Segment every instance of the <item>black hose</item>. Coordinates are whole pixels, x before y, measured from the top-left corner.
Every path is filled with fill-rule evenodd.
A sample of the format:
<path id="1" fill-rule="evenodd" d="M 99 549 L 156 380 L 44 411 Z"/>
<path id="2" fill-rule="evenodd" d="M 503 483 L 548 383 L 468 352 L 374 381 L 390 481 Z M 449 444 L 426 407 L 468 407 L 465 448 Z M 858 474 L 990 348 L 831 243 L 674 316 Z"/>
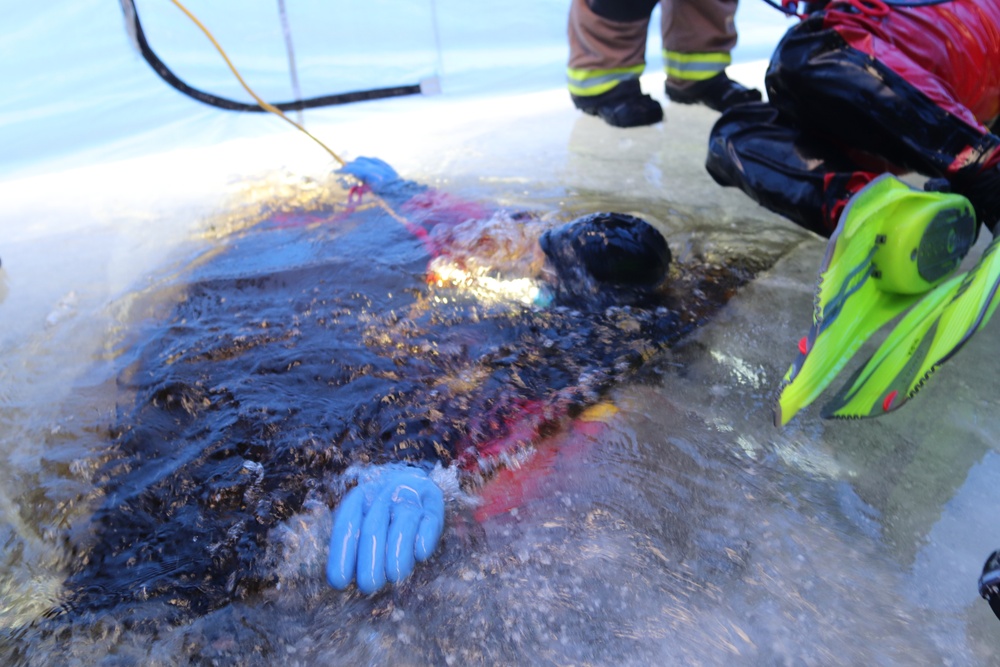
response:
<path id="1" fill-rule="evenodd" d="M 133 0 L 120 0 L 125 17 L 126 27 L 131 38 L 143 57 L 152 68 L 165 82 L 186 95 L 206 104 L 227 110 L 247 112 L 266 112 L 264 108 L 255 103 L 246 103 L 218 96 L 190 86 L 174 74 L 157 56 L 150 46 L 146 38 Z M 422 93 L 419 84 L 398 86 L 350 92 L 272 104 L 281 111 L 297 111 L 312 108 Z"/>

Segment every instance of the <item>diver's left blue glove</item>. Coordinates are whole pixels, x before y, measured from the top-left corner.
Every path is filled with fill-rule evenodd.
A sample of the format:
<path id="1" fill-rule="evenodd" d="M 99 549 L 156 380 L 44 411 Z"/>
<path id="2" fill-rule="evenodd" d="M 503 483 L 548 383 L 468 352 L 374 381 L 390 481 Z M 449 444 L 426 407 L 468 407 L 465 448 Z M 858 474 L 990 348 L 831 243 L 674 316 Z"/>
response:
<path id="1" fill-rule="evenodd" d="M 347 494 L 336 509 L 327 568 L 327 580 L 336 589 L 346 589 L 354 579 L 360 591 L 367 594 L 375 593 L 388 581 L 396 583 L 404 579 L 413 571 L 416 561 L 426 561 L 434 551 L 442 533 L 444 522 L 444 500 L 442 491 L 428 476 L 424 469 L 402 464 L 376 466 L 364 473 L 358 485 Z"/>
<path id="2" fill-rule="evenodd" d="M 399 176 L 393 167 L 379 158 L 367 157 L 358 157 L 337 170 L 337 173 L 345 173 L 353 176 L 377 192 L 392 182 L 400 180 Z"/>

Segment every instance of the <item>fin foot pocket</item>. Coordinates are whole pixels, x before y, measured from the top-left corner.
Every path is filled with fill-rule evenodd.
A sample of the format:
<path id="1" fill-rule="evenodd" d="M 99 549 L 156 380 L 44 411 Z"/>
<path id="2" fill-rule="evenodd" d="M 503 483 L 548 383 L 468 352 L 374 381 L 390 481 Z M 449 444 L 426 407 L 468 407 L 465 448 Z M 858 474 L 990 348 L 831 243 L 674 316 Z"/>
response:
<path id="1" fill-rule="evenodd" d="M 920 297 L 942 283 L 956 269 L 974 241 L 976 229 L 975 214 L 969 201 L 960 195 L 918 190 L 887 174 L 874 180 L 853 196 L 844 210 L 828 245 L 820 270 L 814 301 L 813 323 L 795 360 L 784 377 L 775 409 L 775 423 L 782 426 L 819 396 L 872 334 L 914 304 Z"/>
<path id="2" fill-rule="evenodd" d="M 901 320 L 874 354 L 821 411 L 825 418 L 851 418 L 877 416 L 899 408 L 919 391 L 937 368 L 957 353 L 966 342 L 989 321 L 999 302 L 1000 280 L 1000 241 L 994 240 L 987 248 L 977 264 L 968 272 L 954 277 L 939 286 L 924 298 Z"/>

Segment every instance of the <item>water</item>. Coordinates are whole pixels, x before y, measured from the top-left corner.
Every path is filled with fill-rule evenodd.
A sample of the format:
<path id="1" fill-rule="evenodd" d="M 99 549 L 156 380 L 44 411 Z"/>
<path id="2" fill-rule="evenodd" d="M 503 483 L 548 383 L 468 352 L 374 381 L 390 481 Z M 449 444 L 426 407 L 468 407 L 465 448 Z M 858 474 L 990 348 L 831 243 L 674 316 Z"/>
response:
<path id="1" fill-rule="evenodd" d="M 131 161 L 4 181 L 0 278 L 0 512 L 5 549 L 0 557 L 2 656 L 8 664 L 510 664 L 981 665 L 997 663 L 996 620 L 974 589 L 979 567 L 1000 541 L 992 511 L 997 505 L 995 324 L 984 330 L 904 410 L 871 422 L 822 422 L 812 407 L 781 431 L 772 427 L 769 403 L 809 319 L 812 285 L 824 245 L 711 181 L 701 168 L 711 112 L 668 105 L 665 126 L 617 131 L 569 109 L 564 90 L 539 87 L 507 96 L 448 97 L 364 105 L 315 117 L 309 127 L 348 156 L 378 154 L 410 178 L 492 211 L 529 212 L 509 243 L 523 248 L 540 229 L 599 209 L 641 215 L 665 233 L 677 258 L 681 297 L 700 299 L 685 279 L 718 264 L 753 280 L 736 290 L 706 291 L 707 320 L 582 399 L 578 405 L 615 406 L 594 422 L 573 411 L 532 443 L 535 454 L 450 498 L 447 530 L 437 554 L 404 584 L 369 598 L 331 590 L 322 579 L 331 508 L 342 488 L 332 438 L 353 421 L 365 427 L 438 406 L 425 382 L 435 377 L 471 399 L 466 409 L 450 405 L 442 430 L 457 432 L 482 398 L 508 402 L 522 392 L 506 373 L 523 367 L 535 397 L 579 385 L 583 369 L 607 366 L 616 346 L 648 341 L 657 311 L 595 319 L 566 312 L 548 319 L 483 280 L 460 290 L 426 284 L 427 254 L 398 224 L 371 211 L 329 224 L 345 196 L 328 178 L 327 157 L 298 135 L 267 130 L 265 139 L 219 142 L 243 117 L 186 118 L 173 128 L 202 128 L 176 147 L 211 138 L 212 147 L 146 154 Z M 350 345 L 385 382 L 412 383 L 401 403 L 375 410 L 357 394 L 317 386 L 353 364 Z M 556 357 L 552 377 L 527 363 L 542 323 L 572 342 L 602 341 Z M 467 256 L 495 265 L 511 253 L 468 243 Z M 195 537 L 221 543 L 217 563 L 199 560 Z M 488 350 L 490 340 L 504 340 L 514 364 Z M 262 488 L 255 462 L 285 486 Z M 533 273 L 515 258 L 505 271 Z M 490 385 L 483 368 L 503 371 Z"/>
<path id="2" fill-rule="evenodd" d="M 241 201 L 202 220 L 141 292 L 127 290 L 91 318 L 103 345 L 57 404 L 9 416 L 25 439 L 42 444 L 12 460 L 21 474 L 4 487 L 14 517 L 7 534 L 6 661 L 105 664 L 246 664 L 339 662 L 421 664 L 615 663 L 768 664 L 975 664 L 989 656 L 989 611 L 957 600 L 944 604 L 929 570 L 955 564 L 909 566 L 938 507 L 926 492 L 954 476 L 957 463 L 890 476 L 862 458 L 875 455 L 919 467 L 920 446 L 909 427 L 936 439 L 957 428 L 885 421 L 833 427 L 806 419 L 782 433 L 770 426 L 769 397 L 780 368 L 771 338 L 787 321 L 759 317 L 778 300 L 808 303 L 807 275 L 822 246 L 776 220 L 756 219 L 753 235 L 685 204 L 580 194 L 564 209 L 565 191 L 533 196 L 530 217 L 502 208 L 498 230 L 518 220 L 525 232 L 510 243 L 521 248 L 542 230 L 587 210 L 630 208 L 655 222 L 676 250 L 675 285 L 713 265 L 737 267 L 737 276 L 786 258 L 740 290 L 725 309 L 632 372 L 621 375 L 583 404 L 611 402 L 618 412 L 596 423 L 571 419 L 532 446 L 538 452 L 518 469 L 471 488 L 486 505 L 455 497 L 440 552 L 403 585 L 370 598 L 327 588 L 322 571 L 342 452 L 351 450 L 350 421 L 366 429 L 435 407 L 444 410 L 437 435 L 457 428 L 491 402 L 509 400 L 510 378 L 482 383 L 492 341 L 517 357 L 538 348 L 538 340 L 517 326 L 544 323 L 568 337 L 593 335 L 596 315 L 536 312 L 508 296 L 425 284 L 426 249 L 394 220 L 370 210 L 339 219 L 344 194 L 333 184 L 286 178 L 242 190 Z M 373 411 L 365 391 L 337 390 L 336 376 L 351 369 L 399 388 L 411 380 L 458 383 L 473 407 L 464 411 L 411 388 L 396 409 Z M 595 355 L 566 352 L 537 386 L 528 366 L 512 363 L 538 396 L 579 383 L 581 370 L 610 369 L 607 352 Z M 483 203 L 520 199 L 509 187 L 457 186 L 457 200 Z M 639 310 L 619 332 L 591 339 L 620 345 L 651 340 Z M 465 237 L 463 261 L 502 257 Z M 505 273 L 531 275 L 530 253 L 521 252 Z M 361 283 L 354 257 L 371 257 Z M 211 562 L 195 538 L 216 542 Z M 401 367 L 397 344 L 413 347 Z M 47 335 L 67 325 L 55 317 Z M 934 560 L 930 542 L 920 560 Z"/>
<path id="3" fill-rule="evenodd" d="M 344 213 L 344 194 L 335 185 L 307 183 L 285 187 L 280 196 L 208 221 L 183 270 L 167 274 L 142 294 L 125 294 L 108 360 L 91 373 L 108 372 L 99 391 L 77 395 L 72 410 L 112 417 L 109 423 L 52 431 L 74 444 L 49 446 L 35 484 L 46 491 L 34 497 L 32 522 L 63 524 L 69 531 L 68 560 L 45 565 L 70 571 L 68 580 L 31 604 L 15 607 L 8 622 L 30 646 L 56 639 L 71 657 L 78 649 L 77 628 L 88 638 L 110 618 L 139 634 L 167 623 L 180 625 L 271 590 L 303 538 L 312 545 L 308 581 L 322 560 L 322 531 L 290 540 L 284 523 L 307 509 L 335 504 L 336 476 L 356 457 L 420 456 L 445 446 L 453 452 L 493 452 L 499 462 L 523 454 L 525 443 L 502 445 L 521 408 L 540 401 L 551 412 L 546 431 L 601 398 L 641 358 L 701 324 L 771 257 L 727 259 L 724 251 L 678 257 L 670 287 L 651 309 L 586 312 L 564 308 L 541 312 L 501 293 L 486 301 L 475 289 L 426 286 L 427 251 L 416 236 L 378 209 Z M 448 263 L 468 268 L 506 258 L 508 266 L 497 278 L 529 278 L 537 274 L 530 250 L 540 233 L 568 214 L 486 213 L 481 205 L 446 199 L 447 210 L 461 213 L 450 222 L 439 212 L 424 213 L 433 240 L 445 241 L 446 251 L 429 265 L 438 276 Z M 468 469 L 472 479 L 489 479 L 496 463 L 480 455 L 453 463 Z M 21 631 L 30 612 L 58 615 Z M 463 223 L 470 211 L 493 218 L 487 225 Z M 514 224 L 525 231 L 501 244 L 501 233 Z M 371 257 L 359 275 L 357 257 Z"/>

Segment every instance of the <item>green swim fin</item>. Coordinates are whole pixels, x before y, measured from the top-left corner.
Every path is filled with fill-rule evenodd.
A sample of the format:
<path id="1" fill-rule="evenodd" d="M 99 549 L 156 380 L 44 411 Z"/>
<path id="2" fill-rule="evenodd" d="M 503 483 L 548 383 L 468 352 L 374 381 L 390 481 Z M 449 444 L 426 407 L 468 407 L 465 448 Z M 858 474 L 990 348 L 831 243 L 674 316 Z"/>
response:
<path id="1" fill-rule="evenodd" d="M 856 352 L 873 333 L 903 312 L 955 270 L 975 240 L 976 228 L 974 212 L 969 201 L 960 195 L 919 191 L 887 174 L 874 180 L 853 196 L 841 216 L 822 262 L 814 302 L 813 322 L 808 335 L 799 342 L 799 354 L 784 377 L 775 409 L 775 424 L 784 425 L 800 410 L 812 403 L 833 380 Z"/>
<path id="2" fill-rule="evenodd" d="M 988 322 L 1000 301 L 997 290 L 1000 285 L 1000 240 L 994 239 L 973 269 L 942 284 L 929 294 L 901 320 L 889 336 L 867 362 L 820 412 L 824 418 L 844 418 L 877 416 L 899 408 L 919 391 L 938 367 L 953 356 L 972 336 Z"/>

